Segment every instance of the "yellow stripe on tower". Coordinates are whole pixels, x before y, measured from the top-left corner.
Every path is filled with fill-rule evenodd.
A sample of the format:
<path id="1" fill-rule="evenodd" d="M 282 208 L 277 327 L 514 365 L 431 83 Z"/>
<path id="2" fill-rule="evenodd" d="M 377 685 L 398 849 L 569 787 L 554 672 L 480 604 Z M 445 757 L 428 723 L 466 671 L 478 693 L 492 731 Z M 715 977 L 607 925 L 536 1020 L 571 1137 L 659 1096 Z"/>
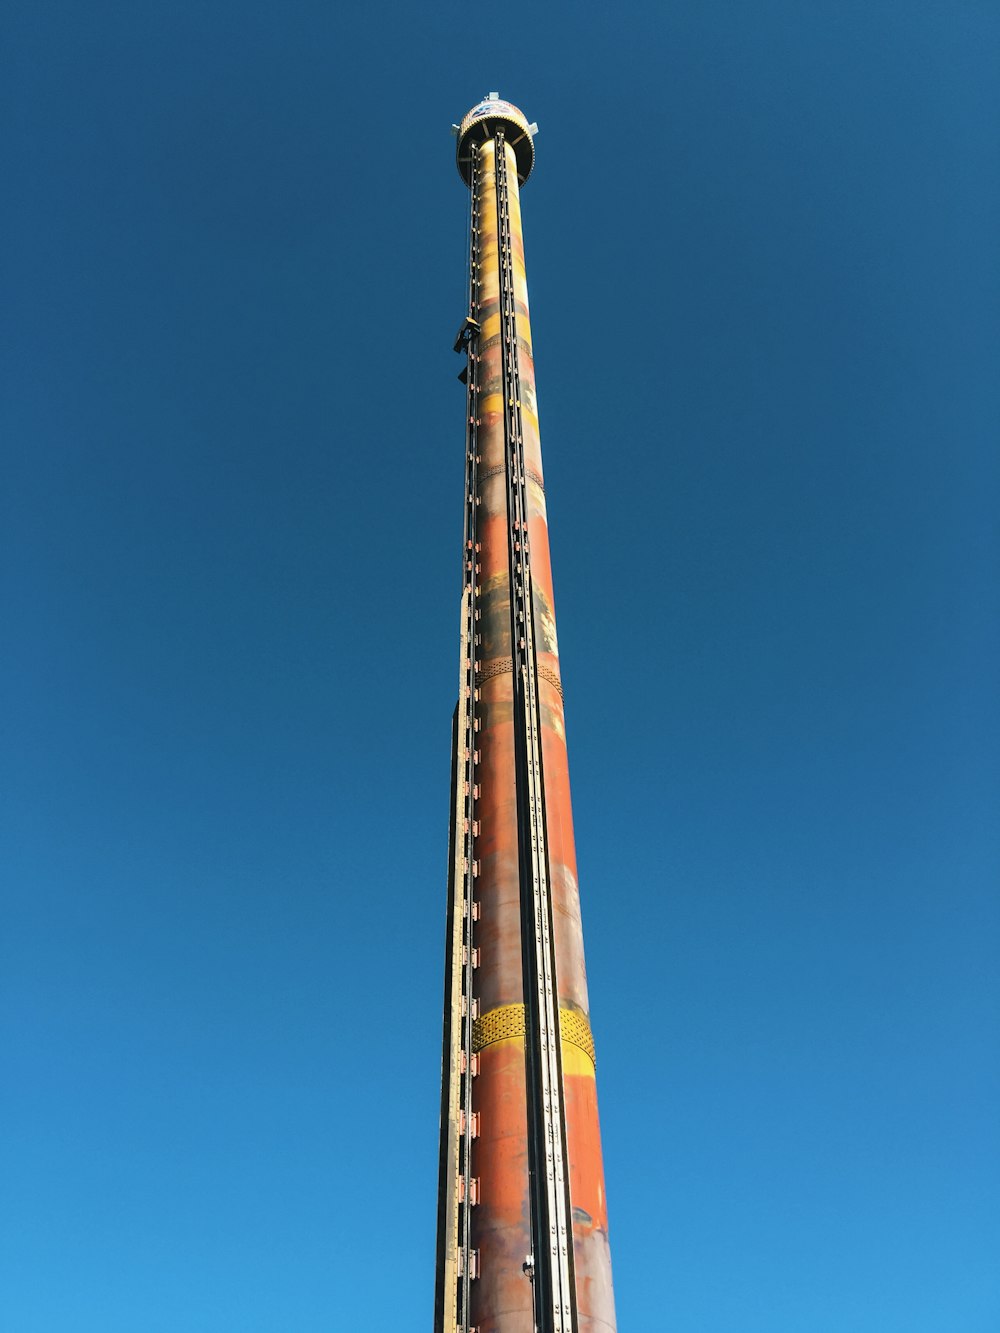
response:
<path id="1" fill-rule="evenodd" d="M 476 1053 L 497 1042 L 517 1038 L 524 1038 L 526 1031 L 525 1006 L 521 1004 L 498 1006 L 476 1019 L 473 1025 L 473 1048 Z M 560 1007 L 560 1032 L 563 1046 L 570 1045 L 587 1057 L 592 1068 L 596 1063 L 594 1040 L 588 1018 L 578 1011 Z M 576 1068 L 565 1072 L 579 1072 Z"/>

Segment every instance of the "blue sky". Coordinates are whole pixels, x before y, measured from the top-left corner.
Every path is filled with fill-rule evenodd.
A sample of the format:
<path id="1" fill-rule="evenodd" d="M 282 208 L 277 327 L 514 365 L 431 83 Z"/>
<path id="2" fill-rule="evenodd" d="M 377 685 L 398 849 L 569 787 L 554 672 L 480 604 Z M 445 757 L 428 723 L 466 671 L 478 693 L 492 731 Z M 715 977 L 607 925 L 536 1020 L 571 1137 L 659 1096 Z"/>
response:
<path id="1" fill-rule="evenodd" d="M 451 343 L 464 308 L 466 204 L 448 126 L 494 87 L 542 126 L 524 214 L 620 1322 L 631 1333 L 993 1333 L 1000 1325 L 997 649 L 997 262 L 1000 14 L 988 3 L 723 3 L 505 8 L 225 4 L 33 4 L 8 5 L 3 22 L 2 378 L 4 703 L 0 1329 L 14 1333 L 266 1333 L 430 1327 L 450 721 L 456 677 L 464 405 Z"/>

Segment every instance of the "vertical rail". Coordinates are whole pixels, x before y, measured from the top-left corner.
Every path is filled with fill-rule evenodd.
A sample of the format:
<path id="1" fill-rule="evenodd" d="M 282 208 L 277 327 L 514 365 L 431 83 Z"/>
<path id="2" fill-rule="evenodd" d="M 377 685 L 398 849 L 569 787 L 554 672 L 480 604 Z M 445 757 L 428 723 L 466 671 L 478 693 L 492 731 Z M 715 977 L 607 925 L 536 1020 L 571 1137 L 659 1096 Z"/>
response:
<path id="1" fill-rule="evenodd" d="M 467 345 L 467 426 L 466 499 L 462 653 L 463 691 L 466 700 L 464 748 L 465 761 L 463 829 L 464 913 L 462 1036 L 462 1071 L 460 1244 L 462 1253 L 459 1333 L 468 1333 L 470 1314 L 470 1286 L 473 1276 L 471 1237 L 471 1143 L 473 1135 L 472 1085 L 475 1069 L 472 1028 L 476 1015 L 472 981 L 475 871 L 474 842 L 476 783 L 476 749 L 475 626 L 479 566 L 476 515 L 478 455 L 477 425 L 478 411 L 477 339 L 470 335 Z M 476 321 L 479 313 L 478 153 L 472 162 L 469 279 L 469 316 Z"/>
<path id="2" fill-rule="evenodd" d="M 476 774 L 475 620 L 479 569 L 476 524 L 478 383 L 476 338 L 470 337 L 467 347 L 466 484 L 459 694 L 453 726 L 452 804 L 446 966 L 446 992 L 442 1106 L 442 1150 L 440 1166 L 438 1235 L 438 1274 L 435 1307 L 435 1333 L 470 1333 L 470 1287 L 473 1276 L 470 1209 L 472 1204 L 471 1143 L 473 1134 L 472 1081 L 474 1074 L 473 1027 L 475 1004 L 472 991 L 475 859 L 474 845 Z M 479 309 L 478 154 L 474 153 L 472 169 L 469 276 L 469 314 L 474 321 Z"/>
<path id="3" fill-rule="evenodd" d="M 550 894 L 539 700 L 530 561 L 517 324 L 512 259 L 507 154 L 503 127 L 495 132 L 495 156 L 501 332 L 511 605 L 511 629 L 525 1001 L 527 1021 L 526 1048 L 534 1262 L 534 1304 L 538 1333 L 577 1333 L 578 1325 L 568 1171 L 567 1137 L 562 1090 L 560 1022 Z"/>

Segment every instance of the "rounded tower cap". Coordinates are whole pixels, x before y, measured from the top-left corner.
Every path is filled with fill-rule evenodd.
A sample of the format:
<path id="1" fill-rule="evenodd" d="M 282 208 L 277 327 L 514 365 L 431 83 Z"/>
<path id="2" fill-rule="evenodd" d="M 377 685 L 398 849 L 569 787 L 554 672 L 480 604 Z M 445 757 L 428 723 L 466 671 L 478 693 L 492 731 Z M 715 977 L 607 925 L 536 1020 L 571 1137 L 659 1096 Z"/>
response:
<path id="1" fill-rule="evenodd" d="M 455 129 L 457 140 L 456 158 L 459 171 L 466 184 L 471 185 L 472 150 L 478 144 L 493 137 L 497 128 L 503 126 L 507 132 L 507 141 L 514 150 L 519 184 L 523 184 L 530 174 L 534 163 L 534 149 L 533 138 L 537 131 L 537 125 L 529 124 L 523 112 L 516 106 L 499 98 L 497 93 L 491 92 L 473 107 Z"/>

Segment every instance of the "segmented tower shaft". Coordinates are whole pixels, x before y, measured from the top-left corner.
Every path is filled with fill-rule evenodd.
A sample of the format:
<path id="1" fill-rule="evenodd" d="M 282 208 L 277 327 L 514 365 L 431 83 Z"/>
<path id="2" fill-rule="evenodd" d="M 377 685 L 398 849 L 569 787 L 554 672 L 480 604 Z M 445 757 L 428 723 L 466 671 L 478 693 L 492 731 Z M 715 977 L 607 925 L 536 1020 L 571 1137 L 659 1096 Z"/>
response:
<path id="1" fill-rule="evenodd" d="M 492 95 L 468 114 L 458 130 L 458 163 L 472 194 L 469 313 L 460 341 L 467 353 L 467 476 L 459 700 L 455 715 L 445 1015 L 436 1333 L 613 1333 L 615 1325 L 595 1078 L 576 868 L 519 198 L 533 162 L 533 131 L 519 110 Z"/>

